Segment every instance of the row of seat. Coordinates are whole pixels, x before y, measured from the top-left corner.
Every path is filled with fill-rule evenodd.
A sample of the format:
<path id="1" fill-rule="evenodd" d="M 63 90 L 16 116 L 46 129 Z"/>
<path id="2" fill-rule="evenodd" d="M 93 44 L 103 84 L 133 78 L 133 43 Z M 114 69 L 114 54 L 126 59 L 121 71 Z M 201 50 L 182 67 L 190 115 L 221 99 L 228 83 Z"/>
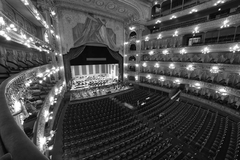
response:
<path id="1" fill-rule="evenodd" d="M 63 130 L 63 154 L 62 159 L 67 160 L 73 158 L 88 160 L 103 160 L 107 159 L 116 160 L 123 160 L 142 159 L 140 160 L 167 159 L 175 160 L 182 159 L 216 159 L 220 160 L 225 159 L 238 159 L 240 146 L 238 142 L 240 139 L 240 124 L 227 117 L 198 104 L 194 104 L 181 99 L 178 101 L 175 99 L 171 100 L 164 95 L 140 89 L 134 89 L 133 91 L 116 96 L 115 99 L 106 98 L 98 100 L 71 105 L 68 107 L 64 117 Z M 133 111 L 121 104 L 127 102 L 135 107 Z"/>

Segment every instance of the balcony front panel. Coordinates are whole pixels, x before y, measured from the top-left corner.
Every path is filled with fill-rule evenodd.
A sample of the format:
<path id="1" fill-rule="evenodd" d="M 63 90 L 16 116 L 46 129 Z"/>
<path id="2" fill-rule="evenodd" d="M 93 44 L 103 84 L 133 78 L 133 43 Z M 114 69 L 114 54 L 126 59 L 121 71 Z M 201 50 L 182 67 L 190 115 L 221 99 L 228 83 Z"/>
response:
<path id="1" fill-rule="evenodd" d="M 160 77 L 164 77 L 166 81 L 167 80 L 174 82 L 177 80 L 178 80 L 180 84 L 188 84 L 193 86 L 197 83 L 200 84 L 201 88 L 208 88 L 214 90 L 218 90 L 222 89 L 226 90 L 226 91 L 229 95 L 233 95 L 237 97 L 240 97 L 240 91 L 237 89 L 236 89 L 229 87 L 216 84 L 210 83 L 205 82 L 196 80 L 186 79 L 179 77 L 170 76 L 154 74 L 150 73 L 140 73 L 139 76 L 147 77 L 151 76 L 151 79 L 157 79 L 155 80 L 160 81 L 159 79 Z"/>
<path id="2" fill-rule="evenodd" d="M 225 18 L 221 18 L 219 19 L 207 22 L 194 25 L 188 26 L 189 27 L 178 28 L 171 30 L 167 31 L 163 31 L 161 32 L 162 38 L 166 37 L 170 37 L 174 35 L 175 31 L 178 31 L 178 35 L 180 35 L 191 34 L 194 30 L 197 25 L 199 27 L 200 32 L 212 30 L 220 28 L 223 24 L 223 22 L 227 19 L 229 21 L 229 25 L 231 26 L 238 25 L 240 22 L 240 14 L 234 14 L 236 15 L 231 15 Z M 145 36 L 143 36 L 143 41 L 147 36 L 150 39 L 157 39 L 159 33 L 155 33 Z"/>

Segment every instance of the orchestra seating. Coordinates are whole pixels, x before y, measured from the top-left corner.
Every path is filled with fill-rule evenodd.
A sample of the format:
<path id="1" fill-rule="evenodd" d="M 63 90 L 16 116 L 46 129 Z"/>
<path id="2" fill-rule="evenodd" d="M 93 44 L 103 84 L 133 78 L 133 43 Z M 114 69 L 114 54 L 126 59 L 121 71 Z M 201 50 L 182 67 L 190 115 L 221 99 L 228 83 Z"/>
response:
<path id="1" fill-rule="evenodd" d="M 140 89 L 134 89 L 134 90 L 117 96 L 113 98 L 103 98 L 103 99 L 69 105 L 65 113 L 63 121 L 63 144 L 62 148 L 63 152 L 62 159 L 67 160 L 73 158 L 87 160 L 98 160 L 102 159 L 119 160 L 151 160 L 155 159 L 166 160 L 210 159 L 223 160 L 228 160 L 239 159 L 240 139 L 240 124 L 239 122 L 210 109 L 188 101 L 172 99 L 172 100 L 165 95 Z M 134 106 L 134 111 L 120 104 L 125 102 Z M 117 104 L 116 100 L 122 102 Z"/>

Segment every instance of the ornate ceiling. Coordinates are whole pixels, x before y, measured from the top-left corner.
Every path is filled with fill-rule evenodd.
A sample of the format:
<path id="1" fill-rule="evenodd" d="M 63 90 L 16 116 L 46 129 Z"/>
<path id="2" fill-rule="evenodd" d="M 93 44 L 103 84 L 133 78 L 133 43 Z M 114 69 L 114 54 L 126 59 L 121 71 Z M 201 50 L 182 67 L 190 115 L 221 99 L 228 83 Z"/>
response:
<path id="1" fill-rule="evenodd" d="M 152 2 L 154 0 L 55 0 L 55 3 L 58 8 L 63 9 L 70 9 L 77 10 L 85 12 L 88 12 L 104 16 L 127 22 L 132 21 L 144 21 L 148 19 L 149 19 Z"/>

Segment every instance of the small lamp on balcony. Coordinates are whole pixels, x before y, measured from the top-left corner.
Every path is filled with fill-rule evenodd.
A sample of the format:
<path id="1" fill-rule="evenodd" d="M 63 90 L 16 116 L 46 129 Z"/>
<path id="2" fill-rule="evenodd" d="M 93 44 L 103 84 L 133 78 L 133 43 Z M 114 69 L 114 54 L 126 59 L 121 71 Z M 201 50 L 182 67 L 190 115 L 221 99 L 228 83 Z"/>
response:
<path id="1" fill-rule="evenodd" d="M 210 51 L 208 47 L 206 47 L 200 51 L 204 54 L 206 54 L 210 52 Z"/>

